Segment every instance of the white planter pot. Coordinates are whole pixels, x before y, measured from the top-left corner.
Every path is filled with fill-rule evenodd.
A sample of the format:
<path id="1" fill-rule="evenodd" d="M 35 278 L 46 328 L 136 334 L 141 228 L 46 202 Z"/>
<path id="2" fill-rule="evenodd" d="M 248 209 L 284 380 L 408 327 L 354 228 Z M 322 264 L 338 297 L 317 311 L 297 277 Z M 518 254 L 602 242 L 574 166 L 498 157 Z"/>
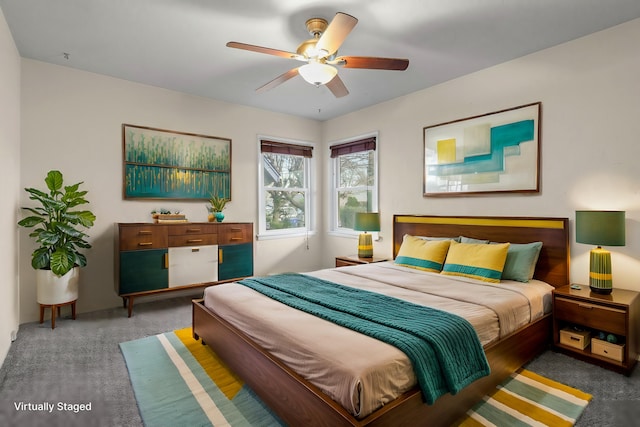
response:
<path id="1" fill-rule="evenodd" d="M 40 304 L 50 305 L 61 304 L 77 300 L 78 294 L 79 267 L 75 267 L 63 276 L 58 276 L 49 270 L 36 270 L 37 292 L 37 302 Z"/>

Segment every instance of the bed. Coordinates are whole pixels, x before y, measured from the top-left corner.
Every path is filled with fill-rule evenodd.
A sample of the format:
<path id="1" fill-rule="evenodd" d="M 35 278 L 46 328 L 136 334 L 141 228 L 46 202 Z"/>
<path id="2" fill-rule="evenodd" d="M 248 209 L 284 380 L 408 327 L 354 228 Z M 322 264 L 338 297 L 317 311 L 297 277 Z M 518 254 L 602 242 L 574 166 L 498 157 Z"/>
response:
<path id="1" fill-rule="evenodd" d="M 473 382 L 457 393 L 443 395 L 430 405 L 425 403 L 425 397 L 419 387 L 412 385 L 378 409 L 357 414 L 343 402 L 339 403 L 327 394 L 325 385 L 304 378 L 309 373 L 303 372 L 284 356 L 275 357 L 268 341 L 258 339 L 253 330 L 242 331 L 242 322 L 222 310 L 218 313 L 207 307 L 204 300 L 195 300 L 193 304 L 193 329 L 195 338 L 201 338 L 289 425 L 348 426 L 450 425 L 458 419 L 473 405 L 511 373 L 545 349 L 550 340 L 551 323 L 548 311 L 538 314 L 531 321 L 496 336 L 483 338 L 484 351 L 492 373 Z M 568 220 L 564 218 L 480 217 L 458 217 L 403 215 L 395 215 L 393 223 L 393 258 L 398 255 L 405 235 L 438 237 L 465 236 L 470 239 L 517 243 L 543 242 L 536 266 L 534 279 L 556 287 L 569 284 L 569 257 Z M 315 274 L 328 281 L 345 274 L 351 268 L 357 276 L 393 274 L 395 262 L 388 265 L 368 266 L 369 272 L 353 267 L 323 270 Z M 248 301 L 244 308 L 231 309 L 243 313 L 246 307 L 253 305 L 253 301 Z"/>

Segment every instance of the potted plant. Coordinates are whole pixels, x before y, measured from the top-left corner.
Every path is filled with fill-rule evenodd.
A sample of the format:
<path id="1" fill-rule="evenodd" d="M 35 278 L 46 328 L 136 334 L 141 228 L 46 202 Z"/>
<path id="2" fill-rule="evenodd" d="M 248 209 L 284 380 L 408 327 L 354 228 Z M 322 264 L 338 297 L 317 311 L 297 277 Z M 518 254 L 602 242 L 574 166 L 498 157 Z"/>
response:
<path id="1" fill-rule="evenodd" d="M 79 251 L 92 247 L 85 239 L 89 236 L 81 229 L 93 226 L 96 216 L 88 210 L 74 210 L 78 206 L 89 203 L 85 198 L 87 191 L 78 191 L 82 182 L 69 186 L 63 186 L 63 175 L 59 170 L 48 171 L 45 181 L 49 192 L 31 188 L 25 188 L 30 200 L 39 201 L 40 207 L 22 207 L 31 214 L 18 222 L 19 226 L 33 229 L 29 236 L 35 239 L 38 246 L 32 254 L 31 266 L 36 270 L 37 294 L 38 304 L 59 304 L 76 300 L 79 269 L 87 264 L 86 256 Z"/>
<path id="2" fill-rule="evenodd" d="M 218 196 L 214 195 L 209 199 L 210 206 L 208 206 L 209 216 L 209 221 L 213 223 L 214 219 L 218 222 L 222 222 L 224 218 L 223 210 L 225 209 L 228 200 L 223 197 Z"/>

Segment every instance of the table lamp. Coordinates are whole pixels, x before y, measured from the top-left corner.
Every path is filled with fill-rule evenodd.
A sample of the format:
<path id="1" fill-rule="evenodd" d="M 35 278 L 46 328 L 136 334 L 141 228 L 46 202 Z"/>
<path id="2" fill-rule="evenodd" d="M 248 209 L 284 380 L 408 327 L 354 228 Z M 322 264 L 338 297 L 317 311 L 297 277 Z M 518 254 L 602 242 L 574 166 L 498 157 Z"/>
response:
<path id="1" fill-rule="evenodd" d="M 371 258 L 373 255 L 373 246 L 372 235 L 366 232 L 380 231 L 380 222 L 379 213 L 364 213 L 360 212 L 355 214 L 355 223 L 354 230 L 363 231 L 359 236 L 358 249 L 358 257 L 365 258 Z"/>
<path id="2" fill-rule="evenodd" d="M 576 243 L 597 244 L 597 248 L 590 250 L 590 266 L 589 283 L 591 291 L 601 294 L 610 294 L 612 289 L 611 253 L 600 246 L 625 246 L 625 211 L 576 211 Z"/>

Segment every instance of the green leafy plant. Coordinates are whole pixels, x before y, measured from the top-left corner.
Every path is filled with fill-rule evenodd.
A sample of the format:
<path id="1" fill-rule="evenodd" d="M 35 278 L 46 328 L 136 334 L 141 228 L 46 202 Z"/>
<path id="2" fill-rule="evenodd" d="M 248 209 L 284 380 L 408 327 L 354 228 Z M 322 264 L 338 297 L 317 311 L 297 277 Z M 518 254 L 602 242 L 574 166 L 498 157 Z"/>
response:
<path id="1" fill-rule="evenodd" d="M 209 201 L 211 206 L 210 207 L 210 211 L 213 212 L 222 212 L 225 208 L 228 201 L 228 200 L 222 197 L 214 196 L 212 196 Z"/>
<path id="2" fill-rule="evenodd" d="M 63 187 L 63 174 L 55 169 L 48 172 L 45 180 L 49 193 L 33 188 L 24 188 L 29 195 L 29 199 L 39 202 L 41 206 L 37 207 L 22 207 L 32 214 L 19 221 L 18 225 L 27 228 L 35 228 L 29 235 L 40 245 L 33 253 L 31 265 L 35 269 L 49 269 L 58 276 L 64 275 L 75 266 L 85 266 L 87 262 L 86 257 L 78 251 L 92 247 L 85 239 L 89 236 L 80 229 L 92 227 L 96 218 L 93 213 L 87 210 L 72 210 L 77 206 L 89 203 L 85 198 L 87 191 L 79 191 L 79 187 L 83 182 Z"/>

